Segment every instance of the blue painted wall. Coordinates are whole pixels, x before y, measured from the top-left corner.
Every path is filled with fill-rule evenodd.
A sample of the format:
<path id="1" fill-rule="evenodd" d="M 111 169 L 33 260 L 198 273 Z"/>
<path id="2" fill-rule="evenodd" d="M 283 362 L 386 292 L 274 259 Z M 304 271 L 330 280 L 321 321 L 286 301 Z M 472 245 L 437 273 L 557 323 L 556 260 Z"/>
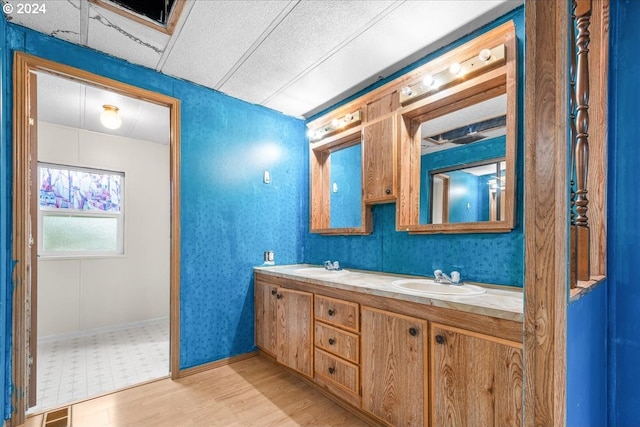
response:
<path id="1" fill-rule="evenodd" d="M 307 223 L 308 155 L 303 122 L 262 107 L 249 104 L 208 89 L 87 49 L 11 24 L 6 24 L 6 40 L 0 46 L 5 53 L 12 55 L 15 49 L 178 98 L 181 102 L 181 318 L 180 367 L 185 368 L 254 350 L 252 267 L 262 263 L 263 251 L 274 250 L 277 263 L 297 263 L 302 261 L 303 231 Z M 10 231 L 11 133 L 11 119 L 7 112 L 11 110 L 11 61 L 2 56 L 2 139 L 0 187 L 2 199 L 0 217 L 2 275 L 0 285 L 0 309 L 3 352 L 0 361 L 4 366 L 0 378 L 8 382 L 10 337 L 6 333 L 10 328 L 10 314 L 6 304 L 11 298 L 11 288 L 6 267 L 10 264 Z M 268 185 L 262 183 L 263 170 L 270 170 L 272 183 Z M 9 394 L 3 394 L 4 416 L 8 417 Z"/>
<path id="2" fill-rule="evenodd" d="M 607 427 L 607 337 L 608 287 L 606 281 L 592 292 L 569 306 L 567 318 L 567 375 L 566 379 L 567 395 L 567 427 Z M 618 424 L 622 426 L 632 424 Z"/>
<path id="3" fill-rule="evenodd" d="M 373 206 L 373 233 L 369 236 L 322 236 L 308 233 L 304 242 L 304 262 L 318 264 L 328 259 L 338 259 L 343 266 L 347 267 L 408 274 L 431 275 L 436 268 L 445 271 L 459 270 L 465 280 L 519 286 L 523 286 L 524 278 L 523 203 L 523 154 L 524 34 L 524 8 L 521 7 L 485 27 L 430 55 L 371 87 L 355 95 L 352 99 L 433 59 L 445 52 L 509 20 L 515 21 L 518 44 L 518 135 L 517 146 L 518 158 L 516 164 L 517 173 L 516 226 L 513 232 L 490 234 L 428 235 L 413 235 L 395 231 L 395 204 Z"/>
<path id="4" fill-rule="evenodd" d="M 640 147 L 638 143 L 638 70 L 640 66 L 638 43 L 640 39 L 640 2 L 633 0 L 611 1 L 610 27 L 609 124 L 608 236 L 609 325 L 609 362 L 609 403 L 610 413 L 609 424 L 613 426 L 635 426 L 639 424 L 640 402 L 639 384 L 640 374 L 640 229 L 637 222 L 640 211 L 640 199 L 638 195 Z"/>
<path id="5" fill-rule="evenodd" d="M 360 227 L 362 224 L 362 215 L 361 211 L 362 199 L 362 172 L 361 168 L 362 160 L 362 147 L 360 143 L 347 148 L 332 152 L 330 156 L 331 175 L 330 180 L 332 186 L 330 201 L 330 226 L 333 228 L 339 228 Z M 333 191 L 334 182 L 337 186 L 337 192 Z"/>

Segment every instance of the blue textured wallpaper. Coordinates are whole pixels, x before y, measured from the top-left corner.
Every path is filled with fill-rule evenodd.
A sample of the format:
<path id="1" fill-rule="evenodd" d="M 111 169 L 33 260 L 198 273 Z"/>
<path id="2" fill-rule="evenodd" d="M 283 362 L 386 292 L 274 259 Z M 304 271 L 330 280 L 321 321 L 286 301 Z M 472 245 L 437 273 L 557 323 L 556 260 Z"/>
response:
<path id="1" fill-rule="evenodd" d="M 277 263 L 296 263 L 302 261 L 303 231 L 307 222 L 308 161 L 304 122 L 259 106 L 249 104 L 194 84 L 166 76 L 151 70 L 8 23 L 6 45 L 8 53 L 19 50 L 141 87 L 179 98 L 181 102 L 181 315 L 180 367 L 185 368 L 254 350 L 252 267 L 262 263 L 264 250 L 274 250 Z M 11 120 L 6 111 L 11 111 L 11 94 L 3 91 L 2 160 L 2 263 L 10 263 L 10 237 L 5 232 L 10 225 L 7 206 L 11 158 L 7 144 L 11 141 Z M 3 66 L 2 85 L 11 86 L 11 62 Z M 2 302 L 10 300 L 10 290 L 3 267 Z M 264 170 L 270 170 L 272 184 L 263 184 Z M 2 345 L 9 347 L 9 337 L 3 333 Z M 4 354 L 3 363 L 8 364 L 10 359 Z M 0 308 L 9 317 L 4 304 Z"/>
<path id="2" fill-rule="evenodd" d="M 611 1 L 610 20 L 609 125 L 608 207 L 607 211 L 609 319 L 609 426 L 634 426 L 639 424 L 640 394 L 637 389 L 640 376 L 640 265 L 640 229 L 637 222 L 640 209 L 640 199 L 638 195 L 640 147 L 638 143 L 638 82 L 637 71 L 640 67 L 640 58 L 638 54 L 638 41 L 640 37 L 640 2 L 634 0 Z M 603 375 L 594 371 L 593 376 Z"/>
<path id="3" fill-rule="evenodd" d="M 523 195 L 523 153 L 524 35 L 524 8 L 520 7 L 485 27 L 434 53 L 377 83 L 376 87 L 423 64 L 449 50 L 509 20 L 514 20 L 518 45 L 518 120 L 516 206 L 516 227 L 510 233 L 480 234 L 414 235 L 395 231 L 395 204 L 373 206 L 373 233 L 368 236 L 323 236 L 307 233 L 304 243 L 304 262 L 318 264 L 328 259 L 337 260 L 345 267 L 407 274 L 432 275 L 435 269 L 446 271 L 459 270 L 464 280 L 516 286 L 522 287 L 524 282 Z M 362 95 L 373 88 L 372 86 L 351 98 Z"/>
<path id="4" fill-rule="evenodd" d="M 567 427 L 607 427 L 607 291 L 608 287 L 606 281 L 589 294 L 569 306 L 567 316 L 567 374 L 566 378 L 567 398 Z"/>

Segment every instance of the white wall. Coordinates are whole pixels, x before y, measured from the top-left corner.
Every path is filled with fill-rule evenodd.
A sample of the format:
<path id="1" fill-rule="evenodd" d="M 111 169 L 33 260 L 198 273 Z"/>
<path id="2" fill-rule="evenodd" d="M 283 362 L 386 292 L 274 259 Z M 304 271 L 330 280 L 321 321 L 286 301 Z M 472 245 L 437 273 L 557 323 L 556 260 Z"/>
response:
<path id="1" fill-rule="evenodd" d="M 38 161 L 125 172 L 124 256 L 103 258 L 74 258 L 56 259 L 38 258 L 38 337 L 55 335 L 79 333 L 84 331 L 153 319 L 169 317 L 170 210 L 169 163 L 169 146 L 145 141 L 113 136 L 41 122 L 38 128 Z"/>

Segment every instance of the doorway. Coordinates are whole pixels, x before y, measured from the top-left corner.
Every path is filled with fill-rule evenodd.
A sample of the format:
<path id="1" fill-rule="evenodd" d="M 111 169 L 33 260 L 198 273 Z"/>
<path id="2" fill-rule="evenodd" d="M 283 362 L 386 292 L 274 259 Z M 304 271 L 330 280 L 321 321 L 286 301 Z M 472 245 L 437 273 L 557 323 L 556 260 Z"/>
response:
<path id="1" fill-rule="evenodd" d="M 37 351 L 38 278 L 42 279 L 42 274 L 38 274 L 37 248 L 43 249 L 42 214 L 39 215 L 40 170 L 38 166 L 39 139 L 38 134 L 38 79 L 53 77 L 83 85 L 89 88 L 107 91 L 115 96 L 123 96 L 164 108 L 168 114 L 168 167 L 170 196 L 168 246 L 168 292 L 169 308 L 167 312 L 169 320 L 170 373 L 172 378 L 179 377 L 179 129 L 179 100 L 167 96 L 145 90 L 70 67 L 21 53 L 16 53 L 14 65 L 14 257 L 17 261 L 14 276 L 15 286 L 13 312 L 13 332 L 14 336 L 12 352 L 13 380 L 16 389 L 27 391 L 23 394 L 14 393 L 12 400 L 14 410 L 11 420 L 13 425 L 21 424 L 28 408 L 36 405 Z M 85 320 L 84 328 L 92 329 L 109 328 L 104 315 L 99 319 Z M 52 165 L 49 158 L 43 167 L 63 169 L 71 163 L 62 159 Z M 98 305 L 113 294 L 103 287 L 102 294 L 94 297 Z M 135 300 L 141 300 L 141 295 L 131 294 L 129 299 L 135 308 Z M 128 245 L 126 235 L 121 246 L 126 250 Z M 114 172 L 114 168 L 106 167 L 106 174 Z M 95 175 L 102 171 L 90 170 Z M 80 129 L 75 132 L 91 132 Z M 123 178 L 126 184 L 126 173 Z"/>

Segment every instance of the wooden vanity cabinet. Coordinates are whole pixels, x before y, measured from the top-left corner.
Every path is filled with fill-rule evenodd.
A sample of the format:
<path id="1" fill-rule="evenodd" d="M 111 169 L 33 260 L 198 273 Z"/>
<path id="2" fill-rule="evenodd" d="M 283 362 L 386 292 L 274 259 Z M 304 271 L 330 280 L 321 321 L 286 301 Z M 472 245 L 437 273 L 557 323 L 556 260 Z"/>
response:
<path id="1" fill-rule="evenodd" d="M 283 288 L 267 282 L 255 280 L 255 334 L 256 346 L 272 356 L 280 363 L 308 377 L 313 377 L 313 293 Z"/>
<path id="2" fill-rule="evenodd" d="M 523 379 L 522 344 L 438 324 L 431 324 L 431 368 L 432 426 L 522 426 Z"/>
<path id="3" fill-rule="evenodd" d="M 428 355 L 428 337 L 427 320 L 420 319 L 369 307 L 362 307 L 361 335 L 362 409 L 374 416 L 389 426 L 423 426 L 428 425 L 429 404 L 427 398 L 427 372 L 425 368 Z"/>
<path id="4" fill-rule="evenodd" d="M 360 407 L 361 398 L 360 393 L 360 315 L 359 304 L 335 298 L 315 294 L 314 303 L 315 331 L 314 335 L 315 351 L 315 377 L 316 383 L 356 407 Z"/>
<path id="5" fill-rule="evenodd" d="M 399 98 L 398 93 L 394 91 L 367 104 L 365 110 L 366 121 L 363 126 L 362 134 L 363 154 L 363 197 L 366 204 L 386 203 L 395 201 L 397 192 L 396 141 L 396 116 L 394 112 L 399 106 Z"/>

